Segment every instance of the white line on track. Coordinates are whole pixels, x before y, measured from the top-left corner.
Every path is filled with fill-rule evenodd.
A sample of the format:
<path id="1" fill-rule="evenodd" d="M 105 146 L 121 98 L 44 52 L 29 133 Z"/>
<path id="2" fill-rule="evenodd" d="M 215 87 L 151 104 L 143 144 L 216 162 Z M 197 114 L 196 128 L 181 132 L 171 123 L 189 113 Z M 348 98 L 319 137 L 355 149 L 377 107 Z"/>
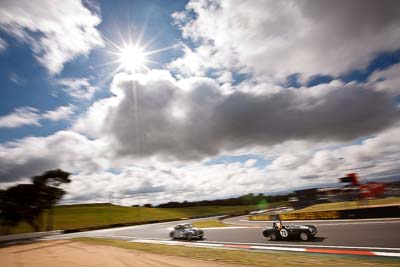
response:
<path id="1" fill-rule="evenodd" d="M 264 250 L 269 250 L 286 251 L 303 252 L 305 252 L 305 249 L 303 248 L 295 248 L 281 247 L 265 246 L 252 246 L 253 249 Z"/>
<path id="2" fill-rule="evenodd" d="M 375 255 L 380 256 L 384 256 L 395 257 L 399 257 L 399 253 L 382 252 L 373 252 Z"/>
<path id="3" fill-rule="evenodd" d="M 309 248 L 304 247 L 300 248 L 277 246 L 271 246 L 261 245 L 263 246 L 252 245 L 240 243 L 234 243 L 226 242 L 222 243 L 204 242 L 186 242 L 170 240 L 162 240 L 140 239 L 134 239 L 127 242 L 158 244 L 177 246 L 200 247 L 218 248 L 229 249 L 237 249 L 260 250 L 286 251 L 295 252 L 302 252 L 321 253 L 338 254 L 361 255 L 395 257 L 400 257 L 400 253 L 394 252 L 369 251 L 367 250 L 348 250 L 344 249 L 338 250 L 321 249 L 316 251 Z M 339 247 L 340 248 L 350 248 L 348 247 Z M 337 245 L 333 247 L 338 248 Z"/>
<path id="4" fill-rule="evenodd" d="M 354 249 L 360 249 L 381 250 L 391 250 L 400 251 L 400 248 L 396 248 L 376 247 L 368 247 L 348 246 L 343 246 L 323 245 L 305 245 L 285 244 L 274 244 L 258 243 L 254 243 L 234 242 L 228 242 L 212 241 L 208 241 L 206 242 L 213 243 L 229 244 L 248 245 L 252 245 L 273 246 L 279 246 L 286 247 L 284 246 L 293 247 L 308 247 L 329 248 L 333 248 Z"/>
<path id="5" fill-rule="evenodd" d="M 204 243 L 221 244 L 244 245 L 248 245 L 268 247 L 272 246 L 285 247 L 309 247 L 326 248 L 330 248 L 353 249 L 358 249 L 379 250 L 387 250 L 400 251 L 400 248 L 375 247 L 371 247 L 351 246 L 344 246 L 322 245 L 309 245 L 283 244 L 279 243 L 275 244 L 259 243 L 234 242 L 211 241 L 197 241 L 193 243 L 199 244 Z M 186 244 L 189 242 L 181 241 L 177 241 L 159 238 L 150 238 L 121 236 L 119 237 L 129 238 L 135 240 L 145 240 L 164 241 L 177 242 L 182 244 Z"/>
<path id="6" fill-rule="evenodd" d="M 244 229 L 261 228 L 266 228 L 264 227 L 263 227 L 259 226 L 261 227 L 249 226 L 229 226 L 227 227 L 208 227 L 202 228 L 200 229 L 211 230 L 216 230 L 216 229 L 223 230 L 240 229 Z"/>
<path id="7" fill-rule="evenodd" d="M 380 250 L 385 250 L 400 251 L 400 248 L 377 247 L 352 246 L 329 245 L 311 245 L 303 244 L 299 245 L 295 244 L 284 244 L 278 243 L 274 244 L 262 243 L 256 243 L 236 242 L 232 242 L 212 241 L 196 241 L 195 243 L 201 244 L 202 243 L 225 244 L 249 245 L 269 247 L 269 246 L 290 247 L 307 247 L 326 248 L 330 248 L 353 249 L 357 249 Z M 94 236 L 92 237 L 105 238 L 111 238 L 115 237 L 136 240 L 147 240 L 162 241 L 166 241 L 177 242 L 182 244 L 186 244 L 188 242 L 170 240 L 163 238 L 148 238 L 131 236 L 117 235 L 103 235 L 101 236 Z M 48 238 L 43 238 L 46 239 Z"/>

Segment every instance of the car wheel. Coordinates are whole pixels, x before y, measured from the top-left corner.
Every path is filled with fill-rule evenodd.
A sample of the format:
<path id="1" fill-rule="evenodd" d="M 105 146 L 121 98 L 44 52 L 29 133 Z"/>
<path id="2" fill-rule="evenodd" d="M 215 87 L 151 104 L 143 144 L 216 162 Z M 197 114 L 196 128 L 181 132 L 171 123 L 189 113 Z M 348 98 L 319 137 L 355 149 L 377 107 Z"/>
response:
<path id="1" fill-rule="evenodd" d="M 300 235 L 300 239 L 303 241 L 305 241 L 309 240 L 309 234 L 305 232 L 301 232 Z"/>
<path id="2" fill-rule="evenodd" d="M 267 238 L 269 239 L 267 240 L 273 241 L 277 240 L 277 235 L 274 233 L 270 233 L 272 234 L 269 234 Z"/>
<path id="3" fill-rule="evenodd" d="M 187 237 L 188 242 L 189 241 L 192 240 L 192 234 L 188 234 Z"/>
<path id="4" fill-rule="evenodd" d="M 203 240 L 203 236 L 199 236 L 199 240 Z"/>

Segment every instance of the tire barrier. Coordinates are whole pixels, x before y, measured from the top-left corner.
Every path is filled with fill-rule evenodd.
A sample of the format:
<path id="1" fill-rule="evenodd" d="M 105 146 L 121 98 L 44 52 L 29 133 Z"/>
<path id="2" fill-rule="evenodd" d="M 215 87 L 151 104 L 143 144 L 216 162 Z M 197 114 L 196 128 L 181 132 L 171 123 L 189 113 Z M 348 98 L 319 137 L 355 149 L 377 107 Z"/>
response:
<path id="1" fill-rule="evenodd" d="M 315 220 L 322 219 L 320 220 L 339 219 L 364 219 L 381 218 L 400 217 L 400 206 L 396 205 L 396 206 L 373 207 L 369 208 L 350 209 L 342 210 L 325 211 L 305 212 L 281 213 L 279 216 L 281 220 Z M 265 221 L 276 220 L 278 216 L 277 214 L 273 215 L 255 215 L 249 216 L 249 221 Z"/>

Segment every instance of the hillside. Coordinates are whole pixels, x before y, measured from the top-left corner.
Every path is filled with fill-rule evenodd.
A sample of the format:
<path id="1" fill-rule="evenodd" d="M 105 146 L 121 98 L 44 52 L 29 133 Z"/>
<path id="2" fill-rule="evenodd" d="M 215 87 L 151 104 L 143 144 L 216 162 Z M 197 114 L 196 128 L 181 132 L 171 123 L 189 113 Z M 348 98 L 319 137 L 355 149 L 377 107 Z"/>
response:
<path id="1" fill-rule="evenodd" d="M 54 212 L 54 229 L 62 229 L 62 230 L 78 228 L 102 226 L 121 223 L 126 223 L 145 222 L 157 220 L 207 216 L 218 215 L 256 209 L 256 206 L 226 206 L 222 207 L 218 206 L 196 207 L 184 208 L 156 208 L 134 207 L 126 207 L 109 204 L 84 204 L 80 205 L 74 205 L 56 206 Z M 31 232 L 31 228 L 27 224 L 23 223 L 16 227 L 10 230 L 12 234 L 16 233 Z M 46 213 L 43 217 L 43 221 L 46 222 Z"/>

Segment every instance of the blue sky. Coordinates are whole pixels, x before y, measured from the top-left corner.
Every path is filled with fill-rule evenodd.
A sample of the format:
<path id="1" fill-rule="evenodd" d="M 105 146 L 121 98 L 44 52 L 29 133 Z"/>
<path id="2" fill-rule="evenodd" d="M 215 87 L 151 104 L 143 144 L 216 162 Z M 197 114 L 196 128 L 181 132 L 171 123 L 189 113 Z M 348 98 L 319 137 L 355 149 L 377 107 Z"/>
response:
<path id="1" fill-rule="evenodd" d="M 53 76 L 49 75 L 48 71 L 44 66 L 40 66 L 36 60 L 29 44 L 21 42 L 12 36 L 3 31 L 0 35 L 8 45 L 7 50 L 0 54 L 1 59 L 0 64 L 1 73 L 0 80 L 1 85 L 0 116 L 6 115 L 12 112 L 17 108 L 23 106 L 31 106 L 43 111 L 55 109 L 59 106 L 72 103 L 83 109 L 98 98 L 105 97 L 108 93 L 106 89 L 112 80 L 104 80 L 104 77 L 115 69 L 116 65 L 103 66 L 111 60 L 115 60 L 107 52 L 107 48 L 99 48 L 92 50 L 88 56 L 79 56 L 75 59 L 65 64 L 61 72 Z M 180 40 L 180 31 L 172 25 L 173 21 L 170 15 L 175 11 L 184 9 L 186 1 L 152 1 L 147 3 L 143 1 L 119 1 L 115 4 L 108 1 L 102 1 L 98 3 L 100 10 L 108 10 L 102 13 L 102 21 L 98 28 L 103 36 L 117 43 L 122 42 L 121 37 L 127 39 L 127 33 L 135 39 L 143 33 L 144 41 L 155 39 L 148 48 L 153 49 L 172 46 Z M 54 123 L 44 121 L 42 127 L 26 126 L 18 128 L 4 129 L 0 130 L 0 141 L 5 142 L 31 135 L 38 136 L 44 136 L 69 126 L 69 122 L 62 121 Z M 90 77 L 91 83 L 99 87 L 94 97 L 91 101 L 75 99 L 61 90 L 56 81 L 63 78 L 79 78 L 82 77 Z M 159 63 L 153 67 L 159 68 L 181 54 L 179 50 L 175 50 L 155 55 L 151 59 Z"/>
<path id="2" fill-rule="evenodd" d="M 399 143 L 394 137 L 399 131 L 400 60 L 399 5 L 390 1 L 369 1 L 363 6 L 356 0 L 336 4 L 333 12 L 329 3 L 318 3 L 311 7 L 307 1 L 256 2 L 216 1 L 72 1 L 57 5 L 47 0 L 32 3 L 23 0 L 0 4 L 0 179 L 0 185 L 6 186 L 51 168 L 62 168 L 74 173 L 74 182 L 70 187 L 66 202 L 103 201 L 111 191 L 125 204 L 227 197 L 254 192 L 270 193 L 332 182 L 349 170 L 360 170 L 360 176 L 370 179 L 398 174 Z M 131 47 L 142 51 L 146 60 L 133 69 L 126 66 L 126 50 Z M 204 191 L 185 191 L 191 183 L 208 184 Z M 106 188 L 104 195 L 96 192 L 97 184 Z M 355 14 L 347 13 L 353 8 L 360 10 Z M 123 189 L 133 183 L 130 192 Z"/>

